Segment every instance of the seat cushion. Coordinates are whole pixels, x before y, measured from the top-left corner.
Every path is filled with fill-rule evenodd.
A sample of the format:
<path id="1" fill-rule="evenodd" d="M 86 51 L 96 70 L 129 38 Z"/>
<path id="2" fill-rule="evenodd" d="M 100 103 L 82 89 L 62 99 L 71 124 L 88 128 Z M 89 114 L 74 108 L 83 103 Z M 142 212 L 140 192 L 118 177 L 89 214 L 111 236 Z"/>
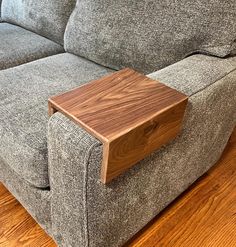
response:
<path id="1" fill-rule="evenodd" d="M 7 22 L 11 23 L 16 24 L 34 32 L 50 39 L 60 44 L 63 44 L 64 33 L 69 17 L 71 13 L 74 8 L 76 0 L 62 0 L 64 1 L 57 0 L 22 0 L 2 0 L 2 19 Z"/>
<path id="2" fill-rule="evenodd" d="M 160 69 L 178 61 L 190 54 L 198 52 L 210 54 L 222 57 L 230 54 L 234 42 L 236 38 L 236 7 L 235 0 L 222 1 L 218 0 L 211 1 L 199 0 L 164 1 L 142 0 L 131 1 L 123 0 L 79 0 L 75 9 L 69 20 L 65 35 L 65 49 L 69 52 L 85 57 L 98 63 L 116 69 L 120 69 L 124 67 L 130 67 L 145 73 L 149 73 Z"/>
<path id="3" fill-rule="evenodd" d="M 43 188 L 49 186 L 48 171 L 47 144 L 47 125 L 48 119 L 47 108 L 47 99 L 51 96 L 65 91 L 78 86 L 91 80 L 99 78 L 112 71 L 108 69 L 89 61 L 70 54 L 61 54 L 42 59 L 6 70 L 0 71 L 0 141 L 0 156 L 6 164 L 7 164 L 18 174 L 23 178 L 35 186 Z"/>
<path id="4" fill-rule="evenodd" d="M 50 214 L 51 212 L 51 202 L 50 204 L 51 195 L 50 190 L 38 188 L 30 184 L 25 180 L 21 178 L 18 174 L 5 163 L 0 159 L 0 180 L 21 204 L 33 217 L 48 233 L 50 233 L 51 227 L 51 218 Z"/>
<path id="5" fill-rule="evenodd" d="M 18 26 L 6 23 L 0 23 L 0 70 L 16 66 L 25 63 L 48 56 L 53 55 L 64 52 L 63 47 L 54 42 L 34 33 L 24 29 Z"/>

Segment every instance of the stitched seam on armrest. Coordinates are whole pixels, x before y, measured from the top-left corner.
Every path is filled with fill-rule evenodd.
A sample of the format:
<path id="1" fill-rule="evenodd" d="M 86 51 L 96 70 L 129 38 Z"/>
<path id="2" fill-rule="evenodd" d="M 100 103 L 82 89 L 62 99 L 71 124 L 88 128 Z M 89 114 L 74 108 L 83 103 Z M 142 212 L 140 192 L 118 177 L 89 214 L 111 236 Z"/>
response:
<path id="1" fill-rule="evenodd" d="M 209 87 L 210 87 L 217 82 L 225 78 L 230 74 L 236 71 L 236 68 L 234 69 L 220 77 L 212 83 L 206 86 L 201 89 L 200 89 L 192 94 L 188 96 L 190 97 L 195 95 L 203 91 Z"/>
<path id="2" fill-rule="evenodd" d="M 86 244 L 86 246 L 89 247 L 90 245 L 89 229 L 88 224 L 89 224 L 88 213 L 88 205 L 87 201 L 88 203 L 87 197 L 88 199 L 87 195 L 88 187 L 87 188 L 88 184 L 88 171 L 89 161 L 92 153 L 95 148 L 101 145 L 101 144 L 96 143 L 94 144 L 89 148 L 88 153 L 86 160 L 86 166 L 85 183 L 85 195 L 84 199 L 85 203 L 85 212 L 86 222 L 85 220 L 86 226 L 86 241 L 87 239 Z"/>

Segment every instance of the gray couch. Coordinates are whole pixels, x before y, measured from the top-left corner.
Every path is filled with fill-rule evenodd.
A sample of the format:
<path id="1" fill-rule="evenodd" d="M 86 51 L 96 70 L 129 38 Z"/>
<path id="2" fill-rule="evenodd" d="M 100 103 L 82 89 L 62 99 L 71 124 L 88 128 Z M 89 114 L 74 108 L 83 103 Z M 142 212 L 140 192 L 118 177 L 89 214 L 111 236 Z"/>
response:
<path id="1" fill-rule="evenodd" d="M 0 31 L 0 164 L 0 179 L 37 221 L 55 240 L 59 246 L 72 247 L 114 247 L 121 246 L 141 229 L 180 194 L 217 162 L 236 124 L 236 59 L 235 55 L 236 25 L 236 7 L 235 0 L 207 2 L 203 0 L 195 1 L 143 1 L 79 0 L 76 5 L 74 0 L 59 1 L 53 0 L 2 0 Z M 58 112 L 49 118 L 47 112 L 47 100 L 50 96 L 63 92 L 125 67 L 131 67 L 188 95 L 189 101 L 184 120 L 183 130 L 175 140 L 158 150 L 107 185 L 102 184 L 100 180 L 100 172 L 102 156 L 102 144 L 83 129 Z"/>

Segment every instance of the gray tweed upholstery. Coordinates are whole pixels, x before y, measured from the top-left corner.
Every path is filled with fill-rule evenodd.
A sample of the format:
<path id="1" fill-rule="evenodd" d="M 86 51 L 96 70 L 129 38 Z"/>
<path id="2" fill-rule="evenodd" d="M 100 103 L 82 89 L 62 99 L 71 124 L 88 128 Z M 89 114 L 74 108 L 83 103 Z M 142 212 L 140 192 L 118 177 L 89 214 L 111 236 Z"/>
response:
<path id="1" fill-rule="evenodd" d="M 59 245 L 65 247 L 71 246 L 96 247 L 117 247 L 123 244 L 143 227 L 164 208 L 210 168 L 219 158 L 236 124 L 236 57 L 228 59 L 213 58 L 202 55 L 195 55 L 149 76 L 152 78 L 157 78 L 169 85 L 174 87 L 191 96 L 185 117 L 183 131 L 173 142 L 142 161 L 127 172 L 106 186 L 100 182 L 100 172 L 102 156 L 102 147 L 100 142 L 91 136 L 87 132 L 59 113 L 54 114 L 49 121 L 48 140 L 50 183 L 52 196 L 51 200 L 52 210 L 52 231 Z"/>
<path id="2" fill-rule="evenodd" d="M 69 54 L 60 54 L 2 71 L 1 70 L 0 75 L 0 137 L 1 141 L 0 146 L 0 157 L 17 173 L 23 178 L 35 186 L 40 187 L 45 187 L 49 186 L 48 177 L 47 140 L 47 124 L 48 120 L 47 109 L 47 99 L 51 96 L 65 91 L 89 81 L 101 77 L 111 71 L 110 70 L 79 57 Z"/>
<path id="3" fill-rule="evenodd" d="M 2 0 L 0 0 L 0 23 L 1 21 L 1 10 Z"/>
<path id="4" fill-rule="evenodd" d="M 187 95 L 190 96 L 206 88 L 216 81 L 220 79 L 236 69 L 236 57 L 231 57 L 227 59 L 220 59 L 213 57 L 202 55 L 194 55 L 183 60 L 179 62 L 169 66 L 161 70 L 148 75 L 151 79 L 158 80 L 175 89 L 182 92 Z M 234 80 L 232 83 L 235 84 Z"/>
<path id="5" fill-rule="evenodd" d="M 50 218 L 51 210 L 51 203 L 50 205 L 51 194 L 49 188 L 42 190 L 33 186 L 29 183 L 23 179 L 21 175 L 19 175 L 11 169 L 9 165 L 5 163 L 0 159 L 0 180 L 14 196 L 27 210 L 34 218 L 43 228 L 45 230 L 50 234 L 51 232 L 51 216 Z"/>
<path id="6" fill-rule="evenodd" d="M 46 37 L 58 43 L 63 44 L 63 38 L 68 19 L 71 13 L 74 8 L 76 0 L 62 0 L 64 1 L 56 0 L 36 0 L 2 0 L 2 19 L 7 22 L 19 25 L 36 33 Z"/>
<path id="7" fill-rule="evenodd" d="M 79 0 L 75 9 L 69 20 L 65 35 L 65 47 L 67 51 L 76 54 L 103 65 L 116 69 L 120 69 L 124 67 L 130 67 L 147 74 L 162 68 L 186 57 L 187 55 L 198 52 L 210 54 L 223 57 L 231 53 L 232 47 L 236 38 L 236 4 L 235 0 L 221 1 L 222 0 L 208 1 L 203 0 L 193 1 L 184 0 L 180 1 L 165 0 L 167 1 L 138 0 L 134 1 L 118 0 Z"/>
<path id="8" fill-rule="evenodd" d="M 9 68 L 38 59 L 60 53 L 65 52 L 62 46 L 58 44 L 32 32 L 24 29 L 18 26 L 6 23 L 0 23 L 0 70 Z"/>
<path id="9" fill-rule="evenodd" d="M 2 22 L 1 11 L 2 0 L 0 0 L 0 24 Z"/>

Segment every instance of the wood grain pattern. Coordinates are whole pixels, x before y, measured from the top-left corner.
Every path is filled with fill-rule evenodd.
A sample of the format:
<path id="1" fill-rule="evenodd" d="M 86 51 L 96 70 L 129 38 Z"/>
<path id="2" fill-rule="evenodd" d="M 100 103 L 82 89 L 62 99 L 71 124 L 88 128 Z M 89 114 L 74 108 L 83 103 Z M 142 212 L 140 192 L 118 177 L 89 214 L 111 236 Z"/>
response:
<path id="1" fill-rule="evenodd" d="M 179 133 L 188 98 L 187 96 L 181 93 L 130 69 L 125 69 L 113 74 L 92 82 L 61 95 L 52 97 L 49 101 L 49 115 L 53 114 L 56 110 L 61 112 L 74 121 L 82 126 L 91 134 L 100 140 L 104 145 L 102 169 L 102 182 L 107 183 L 158 148 L 171 140 Z"/>
<path id="2" fill-rule="evenodd" d="M 125 247 L 151 247 L 155 246 L 160 247 L 187 247 L 191 246 L 198 247 L 236 247 L 236 157 L 236 128 L 220 161 L 204 176 L 200 179 L 187 191 L 172 204 L 131 241 Z"/>
<path id="3" fill-rule="evenodd" d="M 194 184 L 191 188 L 175 201 L 165 210 L 149 224 L 133 239 L 124 246 L 127 247 L 191 247 L 236 247 L 236 196 L 235 192 L 236 174 L 236 129 L 221 159 L 216 166 Z M 10 193 L 0 183 L 0 247 L 57 247 L 52 240 L 37 224 Z"/>
<path id="4" fill-rule="evenodd" d="M 132 130 L 120 137 L 108 143 L 104 143 L 103 162 L 102 168 L 107 169 L 102 172 L 104 181 L 106 182 L 116 177 L 145 157 L 176 137 L 176 136 L 180 131 L 182 121 L 184 112 L 186 107 L 186 102 L 182 102 L 158 115 L 136 128 Z"/>

